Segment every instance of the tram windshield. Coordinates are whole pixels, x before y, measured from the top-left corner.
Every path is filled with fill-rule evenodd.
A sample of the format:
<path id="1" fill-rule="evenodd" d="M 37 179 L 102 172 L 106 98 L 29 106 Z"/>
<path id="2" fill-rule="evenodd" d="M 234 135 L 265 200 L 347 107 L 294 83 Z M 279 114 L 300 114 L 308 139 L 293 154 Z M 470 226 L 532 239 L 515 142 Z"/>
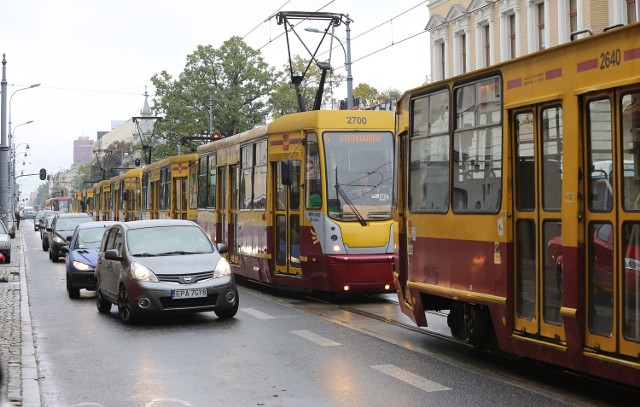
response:
<path id="1" fill-rule="evenodd" d="M 392 191 L 394 179 L 394 157 L 392 132 L 324 132 L 323 141 L 326 160 L 327 178 L 327 194 L 329 206 L 329 216 L 337 220 L 367 222 L 365 221 L 391 219 Z"/>

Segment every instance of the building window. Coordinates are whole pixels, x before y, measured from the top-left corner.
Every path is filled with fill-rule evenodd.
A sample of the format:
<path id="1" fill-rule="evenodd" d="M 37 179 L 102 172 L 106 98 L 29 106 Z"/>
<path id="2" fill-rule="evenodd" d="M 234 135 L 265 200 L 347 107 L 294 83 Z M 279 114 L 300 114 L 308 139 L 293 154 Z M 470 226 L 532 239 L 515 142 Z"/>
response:
<path id="1" fill-rule="evenodd" d="M 636 9 L 636 0 L 626 0 L 627 8 L 627 23 L 630 24 L 637 22 Z"/>
<path id="2" fill-rule="evenodd" d="M 466 35 L 467 34 L 463 33 L 459 35 L 460 62 L 460 72 L 458 73 L 462 74 L 466 73 L 466 65 L 467 67 L 466 60 L 467 56 L 466 49 Z"/>
<path id="3" fill-rule="evenodd" d="M 544 3 L 540 3 L 536 5 L 537 21 L 537 42 L 538 50 L 542 50 L 545 49 L 544 36 L 545 38 L 545 20 L 544 7 Z"/>
<path id="4" fill-rule="evenodd" d="M 570 33 L 576 32 L 578 29 L 578 21 L 577 4 L 577 0 L 568 0 L 569 6 L 569 23 Z"/>
<path id="5" fill-rule="evenodd" d="M 509 58 L 512 59 L 516 57 L 516 18 L 515 14 L 508 15 L 509 46 Z"/>
<path id="6" fill-rule="evenodd" d="M 483 43 L 484 55 L 484 66 L 487 67 L 490 65 L 491 61 L 490 57 L 491 53 L 491 47 L 490 45 L 491 43 L 489 25 L 487 24 L 482 27 L 483 37 L 484 45 Z"/>
<path id="7" fill-rule="evenodd" d="M 440 42 L 438 45 L 439 51 L 440 49 L 439 55 L 440 75 L 441 76 L 437 79 L 445 79 L 446 75 L 445 66 L 445 46 L 444 42 Z"/>

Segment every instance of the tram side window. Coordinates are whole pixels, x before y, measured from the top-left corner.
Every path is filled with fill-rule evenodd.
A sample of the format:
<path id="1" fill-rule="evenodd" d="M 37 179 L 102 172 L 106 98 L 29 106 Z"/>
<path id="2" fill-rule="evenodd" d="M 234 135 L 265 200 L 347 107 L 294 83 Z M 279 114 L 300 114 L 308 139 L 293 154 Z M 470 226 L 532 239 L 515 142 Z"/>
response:
<path id="1" fill-rule="evenodd" d="M 206 192 L 205 204 L 207 208 L 213 208 L 216 206 L 217 176 L 217 165 L 216 155 L 208 156 L 207 180 L 205 181 L 207 185 Z"/>
<path id="2" fill-rule="evenodd" d="M 421 97 L 412 101 L 412 122 L 410 148 L 409 186 L 409 210 L 416 211 L 438 213 L 446 213 L 449 205 L 449 97 L 447 89 L 433 94 Z"/>
<path id="3" fill-rule="evenodd" d="M 265 210 L 266 206 L 267 176 L 267 141 L 263 140 L 255 144 L 255 158 L 256 160 L 254 168 L 253 197 L 253 209 Z"/>
<path id="4" fill-rule="evenodd" d="M 611 102 L 607 99 L 589 101 L 588 106 L 588 137 L 589 161 L 590 171 L 587 172 L 588 180 L 588 195 L 589 209 L 594 212 L 610 212 L 613 207 L 613 188 L 614 174 L 612 170 L 613 156 L 612 123 L 612 113 Z"/>
<path id="5" fill-rule="evenodd" d="M 623 177 L 623 186 L 624 210 L 640 211 L 640 92 L 636 91 L 637 92 L 625 94 L 621 100 L 622 125 L 624 166 L 622 173 Z"/>
<path id="6" fill-rule="evenodd" d="M 546 108 L 542 111 L 542 125 L 541 123 L 543 146 L 543 158 L 544 162 L 542 170 L 543 188 L 542 192 L 544 209 L 548 211 L 560 211 L 562 204 L 562 168 L 563 162 L 562 158 L 563 148 L 563 131 L 562 108 L 558 106 Z"/>
<path id="7" fill-rule="evenodd" d="M 199 158 L 198 169 L 198 208 L 206 208 L 207 200 L 207 190 L 208 182 L 207 178 L 208 174 L 208 156 L 202 156 Z"/>
<path id="8" fill-rule="evenodd" d="M 149 173 L 145 173 L 142 177 L 142 209 L 145 210 L 149 210 Z"/>
<path id="9" fill-rule="evenodd" d="M 502 145 L 501 108 L 502 104 L 500 78 L 494 77 L 456 88 L 454 98 L 456 126 L 453 138 L 453 210 L 457 213 L 497 213 L 501 205 L 502 163 Z"/>
<path id="10" fill-rule="evenodd" d="M 309 133 L 307 136 L 307 143 L 305 171 L 305 183 L 306 207 L 310 209 L 318 209 L 322 207 L 321 180 L 320 163 L 320 159 L 317 135 L 316 133 Z"/>
<path id="11" fill-rule="evenodd" d="M 170 190 L 171 182 L 169 168 L 164 168 L 160 170 L 160 199 L 159 210 L 170 210 Z"/>
<path id="12" fill-rule="evenodd" d="M 240 209 L 251 209 L 252 201 L 252 192 L 253 188 L 252 183 L 252 172 L 254 149 L 254 145 L 252 144 L 241 147 L 240 177 L 239 202 Z"/>

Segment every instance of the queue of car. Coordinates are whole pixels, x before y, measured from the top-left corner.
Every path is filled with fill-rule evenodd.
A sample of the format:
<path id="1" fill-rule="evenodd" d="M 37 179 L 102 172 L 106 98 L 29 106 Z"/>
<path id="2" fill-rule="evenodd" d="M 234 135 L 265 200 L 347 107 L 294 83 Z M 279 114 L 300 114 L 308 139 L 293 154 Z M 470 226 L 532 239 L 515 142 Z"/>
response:
<path id="1" fill-rule="evenodd" d="M 48 211 L 34 215 L 34 229 L 41 233 L 43 251 L 48 251 L 50 260 L 55 263 L 64 255 L 67 294 L 72 299 L 79 298 L 82 289 L 96 292 L 96 305 L 100 313 L 109 314 L 113 305 L 117 307 L 119 319 L 124 323 L 132 323 L 145 315 L 171 313 L 194 313 L 212 311 L 221 319 L 233 318 L 237 313 L 239 302 L 237 286 L 228 262 L 222 255 L 227 252 L 227 245 L 220 243 L 214 245 L 205 232 L 193 221 L 168 219 L 124 222 L 110 221 L 95 221 L 87 213 L 59 213 Z M 2 251 L 2 242 L 0 238 L 0 253 L 9 256 Z"/>

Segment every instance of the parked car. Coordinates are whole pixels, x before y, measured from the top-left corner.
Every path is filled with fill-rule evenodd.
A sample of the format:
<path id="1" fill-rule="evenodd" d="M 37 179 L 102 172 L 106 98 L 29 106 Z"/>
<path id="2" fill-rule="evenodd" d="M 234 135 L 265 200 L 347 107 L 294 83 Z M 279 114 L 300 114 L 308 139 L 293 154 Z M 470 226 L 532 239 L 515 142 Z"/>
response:
<path id="1" fill-rule="evenodd" d="M 61 247 L 68 244 L 67 238 L 72 236 L 75 229 L 78 224 L 95 221 L 88 213 L 60 213 L 55 216 L 50 227 L 45 228 L 49 232 L 48 237 L 48 246 L 49 258 L 52 262 L 56 262 L 63 253 L 61 251 Z"/>
<path id="2" fill-rule="evenodd" d="M 4 224 L 4 222 L 0 221 L 0 253 L 4 258 L 4 263 L 10 263 L 11 253 L 11 239 L 7 230 Z"/>
<path id="3" fill-rule="evenodd" d="M 134 221 L 112 225 L 105 232 L 101 245 L 96 271 L 96 302 L 99 313 L 109 313 L 113 303 L 117 306 L 120 319 L 125 323 L 132 323 L 139 315 L 165 312 L 174 313 L 214 311 L 219 318 L 225 319 L 234 317 L 238 309 L 239 299 L 235 281 L 228 262 L 221 254 L 227 252 L 227 245 L 220 243 L 215 247 L 204 231 L 194 222 L 183 220 L 165 219 Z"/>
<path id="4" fill-rule="evenodd" d="M 49 231 L 47 231 L 47 228 L 50 228 L 58 212 L 53 212 L 51 213 L 47 213 L 45 217 L 43 225 L 40 229 L 40 233 L 42 242 L 42 247 L 43 251 L 48 251 L 49 247 Z"/>
<path id="5" fill-rule="evenodd" d="M 80 297 L 80 289 L 95 290 L 95 269 L 99 250 L 104 232 L 107 227 L 116 223 L 113 221 L 99 221 L 79 224 L 76 228 L 74 233 L 70 238 L 69 246 L 61 246 L 61 252 L 66 253 L 65 263 L 66 269 L 66 286 L 69 298 L 75 299 Z"/>

